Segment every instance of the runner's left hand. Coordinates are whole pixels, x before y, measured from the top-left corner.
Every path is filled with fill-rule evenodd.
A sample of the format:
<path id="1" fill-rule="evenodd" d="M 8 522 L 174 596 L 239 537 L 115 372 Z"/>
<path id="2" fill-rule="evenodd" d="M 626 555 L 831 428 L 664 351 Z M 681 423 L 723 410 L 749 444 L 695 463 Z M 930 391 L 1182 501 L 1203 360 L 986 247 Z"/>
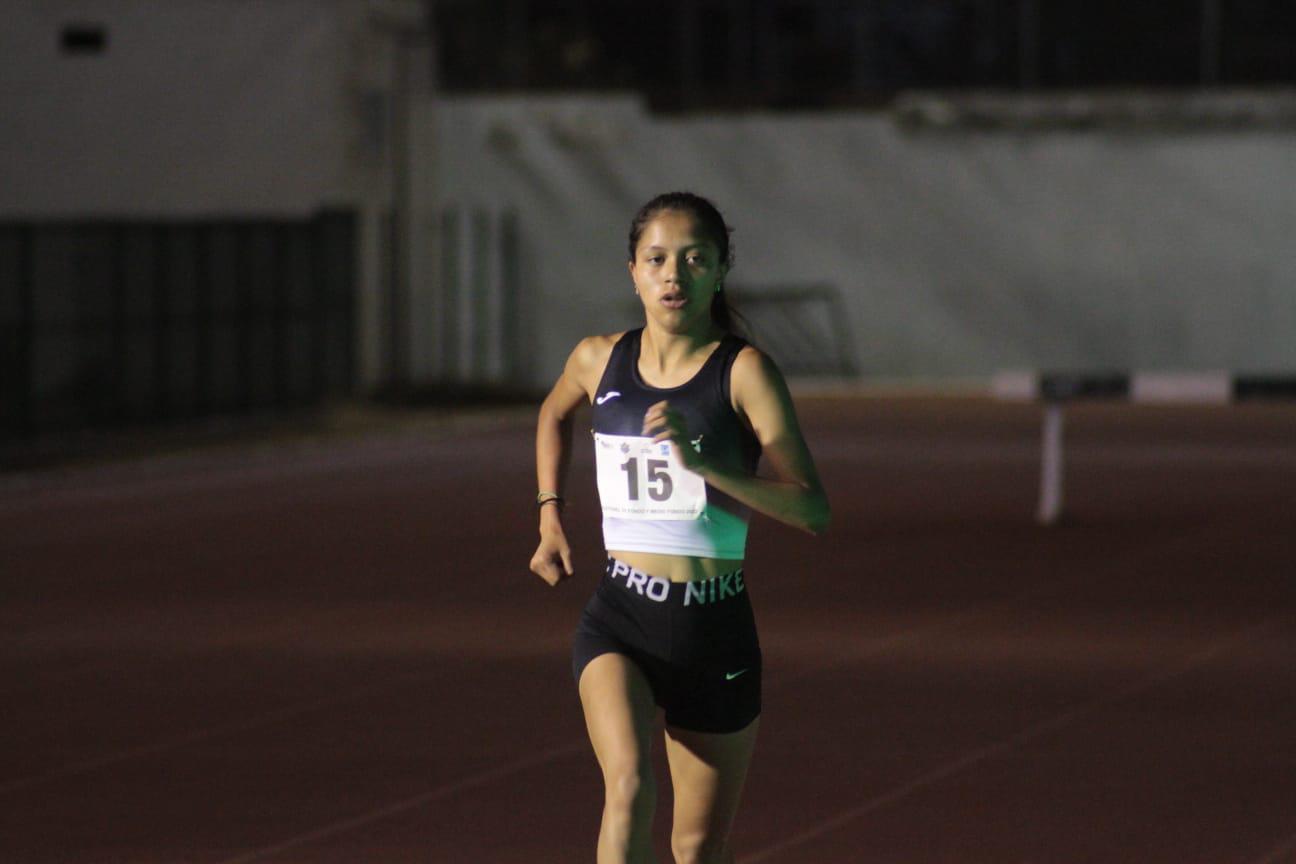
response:
<path id="1" fill-rule="evenodd" d="M 675 456 L 686 469 L 700 473 L 705 466 L 703 456 L 692 445 L 685 422 L 681 414 L 670 407 L 668 401 L 661 401 L 650 406 L 645 414 L 642 435 L 651 436 L 654 442 L 669 440 Z"/>

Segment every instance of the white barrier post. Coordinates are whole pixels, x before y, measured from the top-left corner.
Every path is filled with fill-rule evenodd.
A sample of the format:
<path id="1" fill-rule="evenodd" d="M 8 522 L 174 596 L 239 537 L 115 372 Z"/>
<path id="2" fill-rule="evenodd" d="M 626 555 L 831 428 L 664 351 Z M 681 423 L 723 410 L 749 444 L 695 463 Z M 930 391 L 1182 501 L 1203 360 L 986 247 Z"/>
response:
<path id="1" fill-rule="evenodd" d="M 1038 523 L 1049 525 L 1060 519 L 1063 507 L 1064 457 L 1063 450 L 1063 404 L 1072 399 L 1103 399 L 1153 403 L 1202 403 L 1225 404 L 1254 400 L 1296 400 L 1296 375 L 1242 375 L 1226 372 L 1202 372 L 1180 373 L 1150 372 L 1135 373 L 1117 372 L 1055 374 L 1015 371 L 997 372 L 991 383 L 991 393 L 995 398 L 1007 400 L 1032 400 L 1045 402 L 1039 508 L 1037 515 Z"/>
<path id="2" fill-rule="evenodd" d="M 1043 427 L 1043 450 L 1041 472 L 1040 500 L 1038 514 L 1038 522 L 1046 525 L 1053 524 L 1061 514 L 1063 499 L 1063 451 L 1062 446 L 1063 424 L 1063 410 L 1061 402 L 1050 401 L 1046 404 Z"/>

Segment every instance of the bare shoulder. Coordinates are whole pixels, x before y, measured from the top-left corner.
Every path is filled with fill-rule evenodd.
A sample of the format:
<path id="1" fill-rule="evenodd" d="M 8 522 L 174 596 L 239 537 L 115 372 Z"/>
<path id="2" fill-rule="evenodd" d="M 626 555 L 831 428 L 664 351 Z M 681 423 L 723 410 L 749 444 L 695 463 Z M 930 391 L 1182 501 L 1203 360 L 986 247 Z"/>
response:
<path id="1" fill-rule="evenodd" d="M 575 371 L 601 373 L 607 362 L 613 347 L 624 333 L 618 333 L 588 336 L 582 339 L 573 350 L 568 362 Z"/>
<path id="2" fill-rule="evenodd" d="M 736 402 L 746 396 L 751 396 L 760 391 L 786 392 L 786 384 L 780 371 L 772 358 L 752 345 L 747 345 L 742 348 L 734 359 L 731 376 L 731 388 Z"/>
<path id="3" fill-rule="evenodd" d="M 595 335 L 583 338 L 575 347 L 570 355 L 564 372 L 588 394 L 592 394 L 602 376 L 613 347 L 623 334 L 619 332 L 611 334 Z"/>
<path id="4" fill-rule="evenodd" d="M 788 432 L 795 434 L 797 423 L 792 399 L 783 375 L 771 357 L 753 346 L 745 346 L 735 358 L 731 374 L 731 399 L 734 410 L 745 419 L 762 443 L 766 445 Z"/>

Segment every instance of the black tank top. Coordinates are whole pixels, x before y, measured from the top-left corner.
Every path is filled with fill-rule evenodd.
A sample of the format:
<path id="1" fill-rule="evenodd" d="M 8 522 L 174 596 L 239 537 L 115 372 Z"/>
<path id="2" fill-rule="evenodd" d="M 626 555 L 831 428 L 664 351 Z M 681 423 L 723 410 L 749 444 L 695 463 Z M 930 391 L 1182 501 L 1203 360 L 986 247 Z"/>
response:
<path id="1" fill-rule="evenodd" d="M 706 458 L 719 467 L 754 475 L 761 452 L 760 442 L 734 411 L 731 402 L 730 375 L 733 361 L 747 342 L 727 332 L 700 369 L 689 381 L 676 387 L 658 388 L 644 383 L 638 371 L 642 332 L 640 328 L 625 332 L 614 346 L 596 392 L 592 412 L 592 432 L 611 435 L 642 436 L 643 416 L 651 405 L 664 400 L 683 417 L 691 439 Z M 724 517 L 721 522 L 732 522 L 735 517 L 745 523 L 750 515 L 750 508 L 707 484 L 707 512 L 702 519 Z M 604 529 L 609 548 L 629 548 L 614 541 L 616 519 L 604 516 Z M 697 552 L 659 547 L 640 550 L 702 554 Z M 653 522 L 666 530 L 686 527 Z M 709 557 L 743 557 L 739 555 L 717 554 Z"/>

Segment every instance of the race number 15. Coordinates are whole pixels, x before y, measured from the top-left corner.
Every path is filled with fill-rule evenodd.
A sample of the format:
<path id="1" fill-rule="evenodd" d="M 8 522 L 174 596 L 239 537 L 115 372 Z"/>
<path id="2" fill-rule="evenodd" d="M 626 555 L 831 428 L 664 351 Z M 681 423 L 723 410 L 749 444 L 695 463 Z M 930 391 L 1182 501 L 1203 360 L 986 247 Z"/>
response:
<path id="1" fill-rule="evenodd" d="M 648 496 L 654 501 L 665 501 L 671 497 L 673 490 L 673 482 L 668 470 L 668 461 L 664 459 L 645 459 L 645 477 Z M 641 482 L 638 458 L 629 458 L 622 465 L 620 469 L 626 473 L 628 496 L 628 500 L 639 501 Z"/>

